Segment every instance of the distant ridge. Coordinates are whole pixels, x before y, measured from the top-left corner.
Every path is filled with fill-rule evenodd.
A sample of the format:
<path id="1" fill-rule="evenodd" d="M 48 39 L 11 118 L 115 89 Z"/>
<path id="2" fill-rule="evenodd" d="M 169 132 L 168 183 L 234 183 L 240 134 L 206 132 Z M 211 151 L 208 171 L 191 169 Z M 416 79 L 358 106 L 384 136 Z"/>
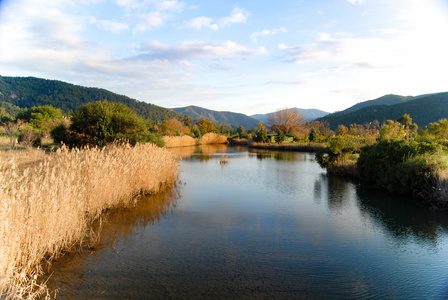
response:
<path id="1" fill-rule="evenodd" d="M 222 123 L 231 125 L 233 127 L 242 126 L 247 129 L 254 128 L 258 127 L 258 121 L 246 115 L 240 113 L 236 113 L 227 111 L 217 111 L 211 110 L 196 106 L 188 106 L 186 107 L 171 108 L 174 111 L 186 115 L 196 119 L 204 118 L 209 120 L 215 123 Z"/>
<path id="2" fill-rule="evenodd" d="M 106 100 L 113 102 L 123 103 L 132 109 L 139 115 L 148 119 L 154 122 L 162 121 L 166 118 L 182 118 L 182 115 L 169 109 L 152 104 L 136 100 L 123 95 L 119 95 L 104 89 L 85 87 L 55 80 L 50 80 L 32 77 L 12 77 L 0 76 L 0 105 L 6 109 L 9 113 L 15 114 L 13 110 L 17 107 L 24 108 L 30 108 L 34 106 L 51 105 L 56 108 L 60 108 L 65 113 L 75 112 L 78 107 L 87 103 L 102 100 Z"/>
<path id="3" fill-rule="evenodd" d="M 363 124 L 372 122 L 377 119 L 381 124 L 387 120 L 396 120 L 404 114 L 409 114 L 415 123 L 422 129 L 430 123 L 439 121 L 441 119 L 448 118 L 448 92 L 444 92 L 415 96 L 417 97 L 408 97 L 393 95 L 388 95 L 372 100 L 360 103 L 346 110 L 332 114 L 317 120 L 329 122 L 331 129 L 336 129 L 338 125 L 348 126 L 351 124 Z M 390 103 L 398 102 L 396 104 L 386 105 L 387 101 Z M 379 105 L 378 103 L 384 103 Z"/>
<path id="4" fill-rule="evenodd" d="M 349 113 L 361 109 L 365 107 L 376 105 L 393 105 L 402 103 L 415 97 L 410 96 L 403 96 L 391 94 L 377 98 L 377 99 L 365 101 L 357 104 L 341 112 L 345 113 Z"/>

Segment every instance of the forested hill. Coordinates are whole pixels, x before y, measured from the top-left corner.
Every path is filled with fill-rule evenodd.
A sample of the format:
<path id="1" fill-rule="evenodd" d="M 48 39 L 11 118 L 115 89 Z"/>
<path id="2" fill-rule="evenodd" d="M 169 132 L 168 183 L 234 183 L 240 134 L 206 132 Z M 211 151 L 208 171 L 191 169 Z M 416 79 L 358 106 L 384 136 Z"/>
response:
<path id="1" fill-rule="evenodd" d="M 348 127 L 351 124 L 363 124 L 372 122 L 377 119 L 381 124 L 387 120 L 396 120 L 404 114 L 409 114 L 415 123 L 422 129 L 430 123 L 440 121 L 438 120 L 448 118 L 448 92 L 443 93 L 439 93 L 423 95 L 410 98 L 393 105 L 372 105 L 347 113 L 345 111 L 332 114 L 319 119 L 319 121 L 328 121 L 332 130 L 336 129 L 338 125 L 342 124 Z"/>
<path id="2" fill-rule="evenodd" d="M 65 113 L 74 112 L 78 107 L 87 103 L 101 100 L 122 103 L 134 110 L 137 114 L 154 122 L 158 121 L 162 121 L 166 118 L 181 118 L 182 115 L 172 110 L 155 105 L 133 99 L 126 96 L 116 94 L 105 89 L 84 87 L 55 80 L 49 80 L 32 77 L 10 77 L 0 76 L 0 107 L 3 107 L 9 114 L 16 115 L 17 107 L 24 108 L 30 108 L 34 106 L 51 105 L 56 108 L 60 108 Z"/>
<path id="3" fill-rule="evenodd" d="M 393 105 L 402 103 L 413 98 L 412 96 L 403 96 L 391 94 L 389 94 L 373 100 L 370 100 L 359 103 L 341 112 L 346 113 L 350 113 L 369 106 L 378 105 Z"/>
<path id="4" fill-rule="evenodd" d="M 196 119 L 204 118 L 209 120 L 215 123 L 222 123 L 239 126 L 240 125 L 247 129 L 254 128 L 258 126 L 259 121 L 248 116 L 240 113 L 236 113 L 224 111 L 215 111 L 195 106 L 187 106 L 189 107 L 171 108 L 177 112 L 189 116 Z"/>

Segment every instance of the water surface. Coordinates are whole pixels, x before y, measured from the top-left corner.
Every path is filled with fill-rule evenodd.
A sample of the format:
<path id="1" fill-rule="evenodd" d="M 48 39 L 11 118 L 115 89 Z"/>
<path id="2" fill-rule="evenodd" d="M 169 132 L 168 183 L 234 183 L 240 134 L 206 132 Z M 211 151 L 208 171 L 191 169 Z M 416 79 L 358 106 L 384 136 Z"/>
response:
<path id="1" fill-rule="evenodd" d="M 313 153 L 277 152 L 248 150 L 244 148 L 209 147 L 183 148 L 175 150 L 183 157 L 181 182 L 164 194 L 141 200 L 138 208 L 109 213 L 97 245 L 83 254 L 69 256 L 57 263 L 49 285 L 59 289 L 59 297 L 65 299 L 253 299 L 343 298 L 348 299 L 444 299 L 448 297 L 448 223 L 446 213 L 432 211 L 412 198 L 392 196 L 376 190 L 362 188 L 347 179 L 329 176 L 316 164 Z"/>

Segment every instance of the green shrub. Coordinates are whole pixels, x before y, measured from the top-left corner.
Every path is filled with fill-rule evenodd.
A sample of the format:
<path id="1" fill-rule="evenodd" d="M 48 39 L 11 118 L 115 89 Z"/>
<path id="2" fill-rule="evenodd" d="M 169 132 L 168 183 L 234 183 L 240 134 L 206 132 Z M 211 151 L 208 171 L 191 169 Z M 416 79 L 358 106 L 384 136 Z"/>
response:
<path id="1" fill-rule="evenodd" d="M 404 193 L 420 194 L 420 196 L 429 195 L 433 192 L 433 185 L 437 177 L 439 172 L 446 164 L 440 158 L 440 154 L 444 152 L 441 145 L 424 142 L 418 142 L 414 140 L 407 141 L 403 140 L 382 140 L 376 144 L 363 148 L 358 159 L 357 164 L 358 174 L 363 182 L 384 188 L 391 192 Z"/>

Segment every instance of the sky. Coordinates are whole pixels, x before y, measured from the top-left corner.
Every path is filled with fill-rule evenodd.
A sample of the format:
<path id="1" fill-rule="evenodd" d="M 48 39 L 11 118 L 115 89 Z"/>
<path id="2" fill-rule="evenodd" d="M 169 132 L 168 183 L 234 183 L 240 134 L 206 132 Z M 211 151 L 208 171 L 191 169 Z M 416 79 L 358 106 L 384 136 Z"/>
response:
<path id="1" fill-rule="evenodd" d="M 389 94 L 397 94 L 405 96 L 448 91 L 448 0 L 281 0 L 275 1 L 217 0 L 0 0 L 0 76 L 30 76 L 58 80 L 89 87 L 98 87 L 142 101 L 169 108 L 193 105 L 219 111 L 231 111 L 248 115 L 269 113 L 280 109 L 294 107 L 332 112 L 343 110 L 357 103 Z"/>

